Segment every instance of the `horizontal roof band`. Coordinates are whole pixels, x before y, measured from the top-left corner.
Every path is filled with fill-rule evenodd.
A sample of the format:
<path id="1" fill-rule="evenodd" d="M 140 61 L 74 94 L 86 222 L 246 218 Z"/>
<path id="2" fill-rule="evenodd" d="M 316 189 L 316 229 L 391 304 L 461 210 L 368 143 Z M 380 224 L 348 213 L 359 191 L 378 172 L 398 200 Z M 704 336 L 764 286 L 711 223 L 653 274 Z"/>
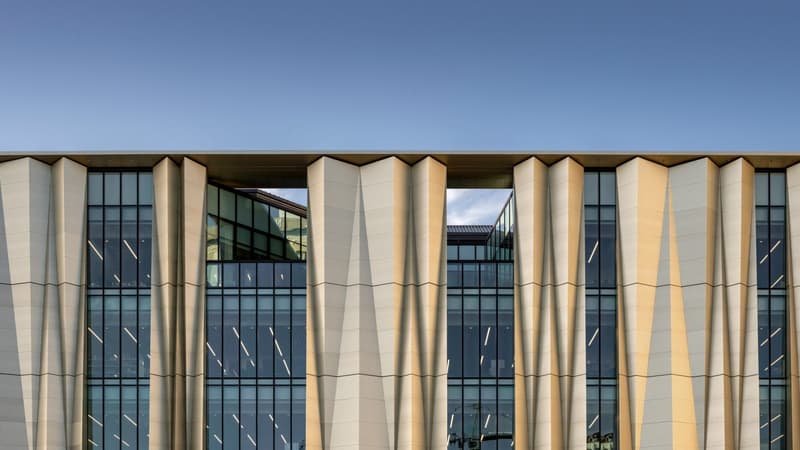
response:
<path id="1" fill-rule="evenodd" d="M 427 153 L 417 152 L 299 151 L 197 151 L 175 152 L 141 151 L 94 151 L 10 153 L 0 153 L 0 162 L 30 156 L 48 163 L 53 163 L 60 157 L 65 156 L 90 168 L 118 168 L 151 167 L 164 157 L 188 157 L 207 166 L 209 179 L 233 187 L 306 187 L 306 167 L 321 156 L 328 156 L 350 163 L 360 165 L 395 156 L 410 164 L 414 163 L 427 156 L 432 156 L 446 165 L 448 170 L 448 188 L 511 188 L 513 166 L 533 156 L 549 165 L 569 156 L 587 168 L 613 168 L 637 156 L 667 166 L 671 166 L 709 156 L 717 165 L 723 165 L 742 156 L 758 169 L 783 169 L 800 161 L 800 152 L 762 152 L 754 151 L 737 154 L 729 152 L 579 152 L 513 151 L 439 151 Z"/>

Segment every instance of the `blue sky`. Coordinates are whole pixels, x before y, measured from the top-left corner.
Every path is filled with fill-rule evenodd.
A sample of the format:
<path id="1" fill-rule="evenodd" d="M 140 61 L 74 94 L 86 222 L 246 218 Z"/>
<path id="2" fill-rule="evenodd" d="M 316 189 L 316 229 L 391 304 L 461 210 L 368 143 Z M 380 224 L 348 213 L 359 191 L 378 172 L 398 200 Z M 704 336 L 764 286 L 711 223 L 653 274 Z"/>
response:
<path id="1" fill-rule="evenodd" d="M 235 149 L 492 150 L 496 149 L 609 150 L 800 150 L 800 1 L 681 0 L 643 1 L 596 0 L 548 1 L 351 1 L 204 1 L 200 0 L 74 1 L 4 0 L 0 4 L 0 151 L 148 149 L 154 150 Z"/>

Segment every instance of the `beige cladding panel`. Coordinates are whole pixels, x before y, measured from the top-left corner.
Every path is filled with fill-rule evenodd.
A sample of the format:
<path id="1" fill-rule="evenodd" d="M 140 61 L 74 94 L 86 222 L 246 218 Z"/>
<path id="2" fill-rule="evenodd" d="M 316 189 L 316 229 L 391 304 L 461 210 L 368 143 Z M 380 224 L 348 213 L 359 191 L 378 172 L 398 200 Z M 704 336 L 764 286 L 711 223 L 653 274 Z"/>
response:
<path id="1" fill-rule="evenodd" d="M 85 382 L 83 371 L 85 311 L 84 263 L 86 227 L 86 168 L 67 159 L 59 159 L 51 166 L 26 158 L 0 164 L 0 353 L 0 390 L 3 394 L 4 412 L 0 421 L 4 449 L 82 449 Z"/>
<path id="2" fill-rule="evenodd" d="M 445 167 L 429 157 L 411 166 L 396 158 L 388 158 L 360 167 L 323 157 L 308 167 L 309 202 L 308 313 L 306 445 L 310 449 L 339 449 L 433 448 L 446 440 L 446 356 L 444 239 L 445 235 Z"/>
<path id="3" fill-rule="evenodd" d="M 620 298 L 618 315 L 620 414 L 620 445 L 624 448 L 645 449 L 668 448 L 678 449 L 705 448 L 756 449 L 758 445 L 757 321 L 755 305 L 754 272 L 752 169 L 744 160 L 733 161 L 721 169 L 706 158 L 667 168 L 635 158 L 617 169 L 618 194 Z"/>
<path id="4" fill-rule="evenodd" d="M 793 442 L 800 438 L 800 385 L 800 339 L 797 334 L 800 326 L 800 309 L 797 304 L 800 293 L 800 164 L 796 164 L 786 169 L 787 193 L 787 257 L 788 315 L 787 319 L 788 331 L 787 343 L 789 367 L 789 391 L 788 396 L 790 403 L 788 412 L 791 419 L 789 423 Z"/>
<path id="5" fill-rule="evenodd" d="M 205 277 L 206 169 L 186 157 L 178 164 L 166 157 L 153 168 L 154 187 L 151 310 L 151 357 L 149 421 L 150 433 L 150 449 L 182 450 L 204 447 L 205 375 L 204 369 L 205 349 Z"/>
<path id="6" fill-rule="evenodd" d="M 585 349 L 583 247 L 583 168 L 572 159 L 567 158 L 548 168 L 538 160 L 532 158 L 517 165 L 514 170 L 515 226 L 514 240 L 515 268 L 515 444 L 525 448 L 548 449 L 583 449 L 586 443 Z"/>
<path id="7" fill-rule="evenodd" d="M 725 418 L 725 444 L 744 449 L 757 448 L 759 436 L 758 413 L 759 409 L 758 374 L 757 307 L 754 208 L 754 171 L 752 166 L 741 158 L 723 166 L 720 170 L 718 229 L 722 231 L 718 243 L 722 260 L 717 262 L 724 269 L 716 272 L 720 278 L 715 280 L 715 287 L 720 286 L 718 297 L 721 301 L 715 303 L 712 318 L 718 323 L 717 316 L 721 316 L 722 326 L 711 330 L 711 337 L 722 335 L 723 375 L 730 397 L 725 399 L 726 411 L 714 415 Z M 715 399 L 708 398 L 708 404 L 712 403 Z"/>

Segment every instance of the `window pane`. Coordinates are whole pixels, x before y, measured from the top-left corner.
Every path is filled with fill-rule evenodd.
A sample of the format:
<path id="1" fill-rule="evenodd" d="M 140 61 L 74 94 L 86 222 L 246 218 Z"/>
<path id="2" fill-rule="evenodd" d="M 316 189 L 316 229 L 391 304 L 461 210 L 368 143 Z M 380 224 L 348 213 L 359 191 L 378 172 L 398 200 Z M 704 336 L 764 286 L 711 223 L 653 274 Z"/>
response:
<path id="1" fill-rule="evenodd" d="M 274 332 L 273 297 L 261 296 L 257 299 L 258 347 L 258 355 L 257 366 L 258 376 L 262 378 L 271 378 L 274 376 L 273 367 L 274 367 L 273 354 L 275 347 L 274 336 Z"/>
<path id="2" fill-rule="evenodd" d="M 255 449 L 257 445 L 256 441 L 258 428 L 257 415 L 257 395 L 255 386 L 242 386 L 240 394 L 240 449 Z"/>
<path id="3" fill-rule="evenodd" d="M 273 256 L 278 259 L 282 259 L 284 254 L 284 241 L 281 239 L 273 237 L 270 237 L 270 248 L 269 248 L 271 256 Z"/>
<path id="4" fill-rule="evenodd" d="M 480 286 L 483 288 L 496 287 L 497 283 L 496 276 L 496 269 L 497 265 L 492 263 L 480 264 Z"/>
<path id="5" fill-rule="evenodd" d="M 276 376 L 282 378 L 287 378 L 292 376 L 290 364 L 291 365 L 293 350 L 291 346 L 291 298 L 288 296 L 275 296 L 275 332 L 274 341 L 276 353 L 275 372 Z"/>
<path id="6" fill-rule="evenodd" d="M 268 205 L 258 202 L 254 202 L 254 227 L 259 230 L 265 233 L 269 232 L 269 209 Z"/>
<path id="7" fill-rule="evenodd" d="M 448 313 L 447 322 L 448 330 L 447 334 L 448 350 L 448 377 L 453 378 L 461 378 L 462 374 L 462 320 L 461 301 L 460 297 L 452 297 L 448 296 Z"/>
<path id="8" fill-rule="evenodd" d="M 223 434 L 222 423 L 223 410 L 222 399 L 222 388 L 217 386 L 209 386 L 206 391 L 207 393 L 207 424 L 208 428 L 207 435 L 207 445 L 209 450 L 221 450 L 223 442 L 222 439 Z"/>
<path id="9" fill-rule="evenodd" d="M 103 418 L 104 440 L 105 442 L 104 449 L 120 450 L 121 444 L 118 438 L 120 431 L 120 389 L 117 385 L 104 388 L 104 411 Z"/>
<path id="10" fill-rule="evenodd" d="M 137 421 L 138 399 L 138 388 L 135 386 L 122 386 L 121 414 L 121 433 L 120 438 L 125 448 L 131 448 L 135 449 L 140 448 L 138 444 L 138 425 Z"/>
<path id="11" fill-rule="evenodd" d="M 234 224 L 226 221 L 220 221 L 219 226 L 219 255 L 221 260 L 233 260 L 234 248 Z"/>
<path id="12" fill-rule="evenodd" d="M 293 287 L 306 287 L 306 268 L 305 264 L 293 264 L 291 268 L 292 270 L 292 283 L 291 283 Z"/>
<path id="13" fill-rule="evenodd" d="M 88 214 L 88 249 L 87 254 L 88 262 L 87 266 L 89 287 L 102 287 L 104 283 L 104 277 L 103 273 L 104 261 L 103 253 L 105 249 L 103 242 L 103 234 L 104 230 L 103 219 L 103 207 L 89 207 Z"/>
<path id="14" fill-rule="evenodd" d="M 120 208 L 116 207 L 105 207 L 104 235 L 103 258 L 104 268 L 104 286 L 109 287 L 119 287 L 121 282 L 120 273 L 120 269 L 121 225 L 120 221 L 121 217 Z"/>
<path id="15" fill-rule="evenodd" d="M 291 287 L 291 264 L 285 263 L 276 263 L 275 266 L 275 287 Z"/>
<path id="16" fill-rule="evenodd" d="M 87 186 L 88 196 L 88 205 L 103 205 L 103 194 L 104 190 L 103 183 L 103 173 L 88 173 L 88 182 Z"/>
<path id="17" fill-rule="evenodd" d="M 134 296 L 125 296 L 121 298 L 121 324 L 122 330 L 120 343 L 121 349 L 120 357 L 121 361 L 121 377 L 132 378 L 137 377 L 138 371 L 138 329 L 137 325 L 138 319 L 138 298 Z"/>
<path id="18" fill-rule="evenodd" d="M 206 325 L 207 342 L 206 344 L 207 350 L 207 369 L 209 378 L 217 378 L 221 377 L 222 371 L 222 353 L 223 349 L 222 342 L 222 298 L 218 296 L 207 296 Z"/>
<path id="19" fill-rule="evenodd" d="M 222 420 L 223 430 L 223 450 L 239 450 L 239 432 L 240 428 L 239 417 L 239 386 L 225 386 L 223 389 L 223 416 Z"/>
<path id="20" fill-rule="evenodd" d="M 236 248 L 235 259 L 240 260 L 247 260 L 251 259 L 251 250 L 252 246 L 250 229 L 245 227 L 237 226 L 236 229 L 236 242 L 237 240 Z"/>
<path id="21" fill-rule="evenodd" d="M 103 323 L 103 300 L 102 296 L 93 296 L 88 298 L 87 331 L 88 359 L 87 370 L 90 378 L 102 378 L 103 374 L 104 344 L 103 336 L 105 331 Z"/>
<path id="22" fill-rule="evenodd" d="M 514 360 L 514 317 L 513 296 L 498 297 L 498 376 L 504 378 L 513 378 L 514 372 L 513 364 Z"/>
<path id="23" fill-rule="evenodd" d="M 273 287 L 273 274 L 274 264 L 270 263 L 259 263 L 257 268 L 258 272 L 258 283 L 259 287 Z"/>
<path id="24" fill-rule="evenodd" d="M 785 180 L 785 174 L 781 173 L 771 173 L 769 177 L 770 181 L 770 206 L 782 206 L 786 205 L 785 196 L 786 185 Z"/>
<path id="25" fill-rule="evenodd" d="M 514 277 L 513 270 L 514 266 L 513 263 L 498 263 L 498 287 L 503 288 L 513 288 Z"/>
<path id="26" fill-rule="evenodd" d="M 239 330 L 240 340 L 239 344 L 241 377 L 256 377 L 257 373 L 257 366 L 255 360 L 257 355 L 256 314 L 256 296 L 241 296 L 240 313 L 240 326 Z"/>
<path id="27" fill-rule="evenodd" d="M 253 213 L 253 200 L 243 195 L 237 195 L 237 209 L 236 213 L 237 217 L 237 222 L 252 228 L 253 219 L 252 215 Z"/>
<path id="28" fill-rule="evenodd" d="M 461 274 L 461 264 L 457 263 L 453 263 L 447 265 L 447 282 L 448 286 L 453 287 L 459 287 L 462 285 Z"/>
<path id="29" fill-rule="evenodd" d="M 450 260 L 457 260 L 458 258 L 458 246 L 454 245 L 448 245 L 447 248 L 447 259 Z"/>
<path id="30" fill-rule="evenodd" d="M 122 207 L 121 233 L 122 237 L 121 262 L 121 283 L 122 287 L 136 287 L 139 281 L 137 272 L 138 266 L 138 251 L 137 246 L 138 224 L 138 209 L 136 206 Z"/>
<path id="31" fill-rule="evenodd" d="M 591 205 L 595 205 L 599 203 L 599 174 L 596 172 L 584 172 L 584 204 Z"/>
<path id="32" fill-rule="evenodd" d="M 286 230 L 286 237 L 289 241 L 300 243 L 300 238 L 301 232 L 300 225 L 300 217 L 292 213 L 286 212 L 286 224 L 285 228 Z"/>
<path id="33" fill-rule="evenodd" d="M 481 296 L 480 301 L 481 305 L 480 318 L 480 330 L 481 344 L 480 351 L 481 355 L 479 361 L 481 377 L 496 377 L 498 373 L 497 368 L 497 339 L 498 335 L 497 328 L 497 312 L 496 314 L 497 302 L 495 296 Z"/>
<path id="34" fill-rule="evenodd" d="M 463 286 L 468 287 L 478 287 L 478 265 L 473 263 L 472 263 L 462 265 L 463 270 L 462 277 L 462 282 Z"/>
<path id="35" fill-rule="evenodd" d="M 210 214 L 207 218 L 207 261 L 214 261 L 219 259 L 219 230 L 218 219 Z"/>
<path id="36" fill-rule="evenodd" d="M 769 205 L 769 173 L 763 172 L 757 172 L 755 175 L 755 197 L 756 205 L 763 206 Z"/>
<path id="37" fill-rule="evenodd" d="M 150 322 L 151 312 L 150 297 L 145 295 L 138 296 L 139 319 L 138 324 L 139 328 L 138 337 L 138 359 L 139 377 L 145 379 L 149 379 L 150 371 Z"/>
<path id="38" fill-rule="evenodd" d="M 151 284 L 151 277 L 150 273 L 151 265 L 152 243 L 152 206 L 139 206 L 138 254 L 139 256 L 138 260 L 139 268 L 138 266 L 139 288 L 149 288 Z"/>
<path id="39" fill-rule="evenodd" d="M 104 179 L 104 205 L 120 205 L 120 173 L 106 173 Z"/>
<path id="40" fill-rule="evenodd" d="M 105 314 L 104 319 L 104 378 L 120 378 L 120 320 L 120 301 L 119 297 L 106 296 L 104 300 L 104 310 Z"/>
<path id="41" fill-rule="evenodd" d="M 153 206 L 153 184 L 152 173 L 148 172 L 140 172 L 139 175 L 138 187 L 139 191 L 138 196 L 138 203 L 141 205 Z"/>
<path id="42" fill-rule="evenodd" d="M 292 338 L 291 358 L 292 372 L 294 377 L 305 377 L 306 371 L 306 324 L 305 301 L 305 297 L 293 297 L 293 310 L 291 316 L 291 324 L 292 328 L 291 332 Z"/>
<path id="43" fill-rule="evenodd" d="M 122 205 L 136 205 L 137 201 L 138 187 L 137 188 L 138 173 L 127 172 L 129 173 L 122 173 Z"/>
<path id="44" fill-rule="evenodd" d="M 460 449 L 464 448 L 462 441 L 462 421 L 463 413 L 461 389 L 460 386 L 448 386 L 448 411 L 447 415 L 448 419 L 448 449 Z"/>
<path id="45" fill-rule="evenodd" d="M 102 446 L 103 440 L 103 422 L 104 418 L 103 413 L 103 388 L 100 386 L 90 386 L 87 390 L 87 416 L 89 420 L 86 422 L 87 426 L 87 430 L 88 448 L 94 447 L 94 445 Z"/>
<path id="46" fill-rule="evenodd" d="M 615 172 L 600 172 L 600 204 L 605 205 L 616 205 L 616 187 Z"/>
<path id="47" fill-rule="evenodd" d="M 219 190 L 216 186 L 207 185 L 207 210 L 208 214 L 215 215 L 219 215 L 218 208 L 218 200 Z"/>
<path id="48" fill-rule="evenodd" d="M 236 198 L 235 193 L 221 188 L 219 192 L 220 196 L 220 203 L 219 207 L 220 211 L 220 216 L 232 222 L 235 221 L 235 216 Z"/>
<path id="49" fill-rule="evenodd" d="M 463 377 L 478 377 L 480 372 L 481 339 L 479 325 L 479 307 L 478 297 L 470 296 L 463 297 L 464 304 L 463 321 Z"/>
<path id="50" fill-rule="evenodd" d="M 223 299 L 223 325 L 222 329 L 223 345 L 223 364 L 222 373 L 223 377 L 229 377 L 236 378 L 240 376 L 239 364 L 240 360 L 239 353 L 239 298 L 236 296 L 225 296 Z"/>

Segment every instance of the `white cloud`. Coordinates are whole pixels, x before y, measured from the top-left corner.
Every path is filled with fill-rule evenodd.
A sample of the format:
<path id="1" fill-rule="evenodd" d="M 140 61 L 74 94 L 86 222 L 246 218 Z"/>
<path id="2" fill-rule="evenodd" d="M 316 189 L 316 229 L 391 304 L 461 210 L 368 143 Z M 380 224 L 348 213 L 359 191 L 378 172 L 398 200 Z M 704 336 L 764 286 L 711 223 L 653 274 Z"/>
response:
<path id="1" fill-rule="evenodd" d="M 447 225 L 493 225 L 511 193 L 511 189 L 447 189 Z"/>

